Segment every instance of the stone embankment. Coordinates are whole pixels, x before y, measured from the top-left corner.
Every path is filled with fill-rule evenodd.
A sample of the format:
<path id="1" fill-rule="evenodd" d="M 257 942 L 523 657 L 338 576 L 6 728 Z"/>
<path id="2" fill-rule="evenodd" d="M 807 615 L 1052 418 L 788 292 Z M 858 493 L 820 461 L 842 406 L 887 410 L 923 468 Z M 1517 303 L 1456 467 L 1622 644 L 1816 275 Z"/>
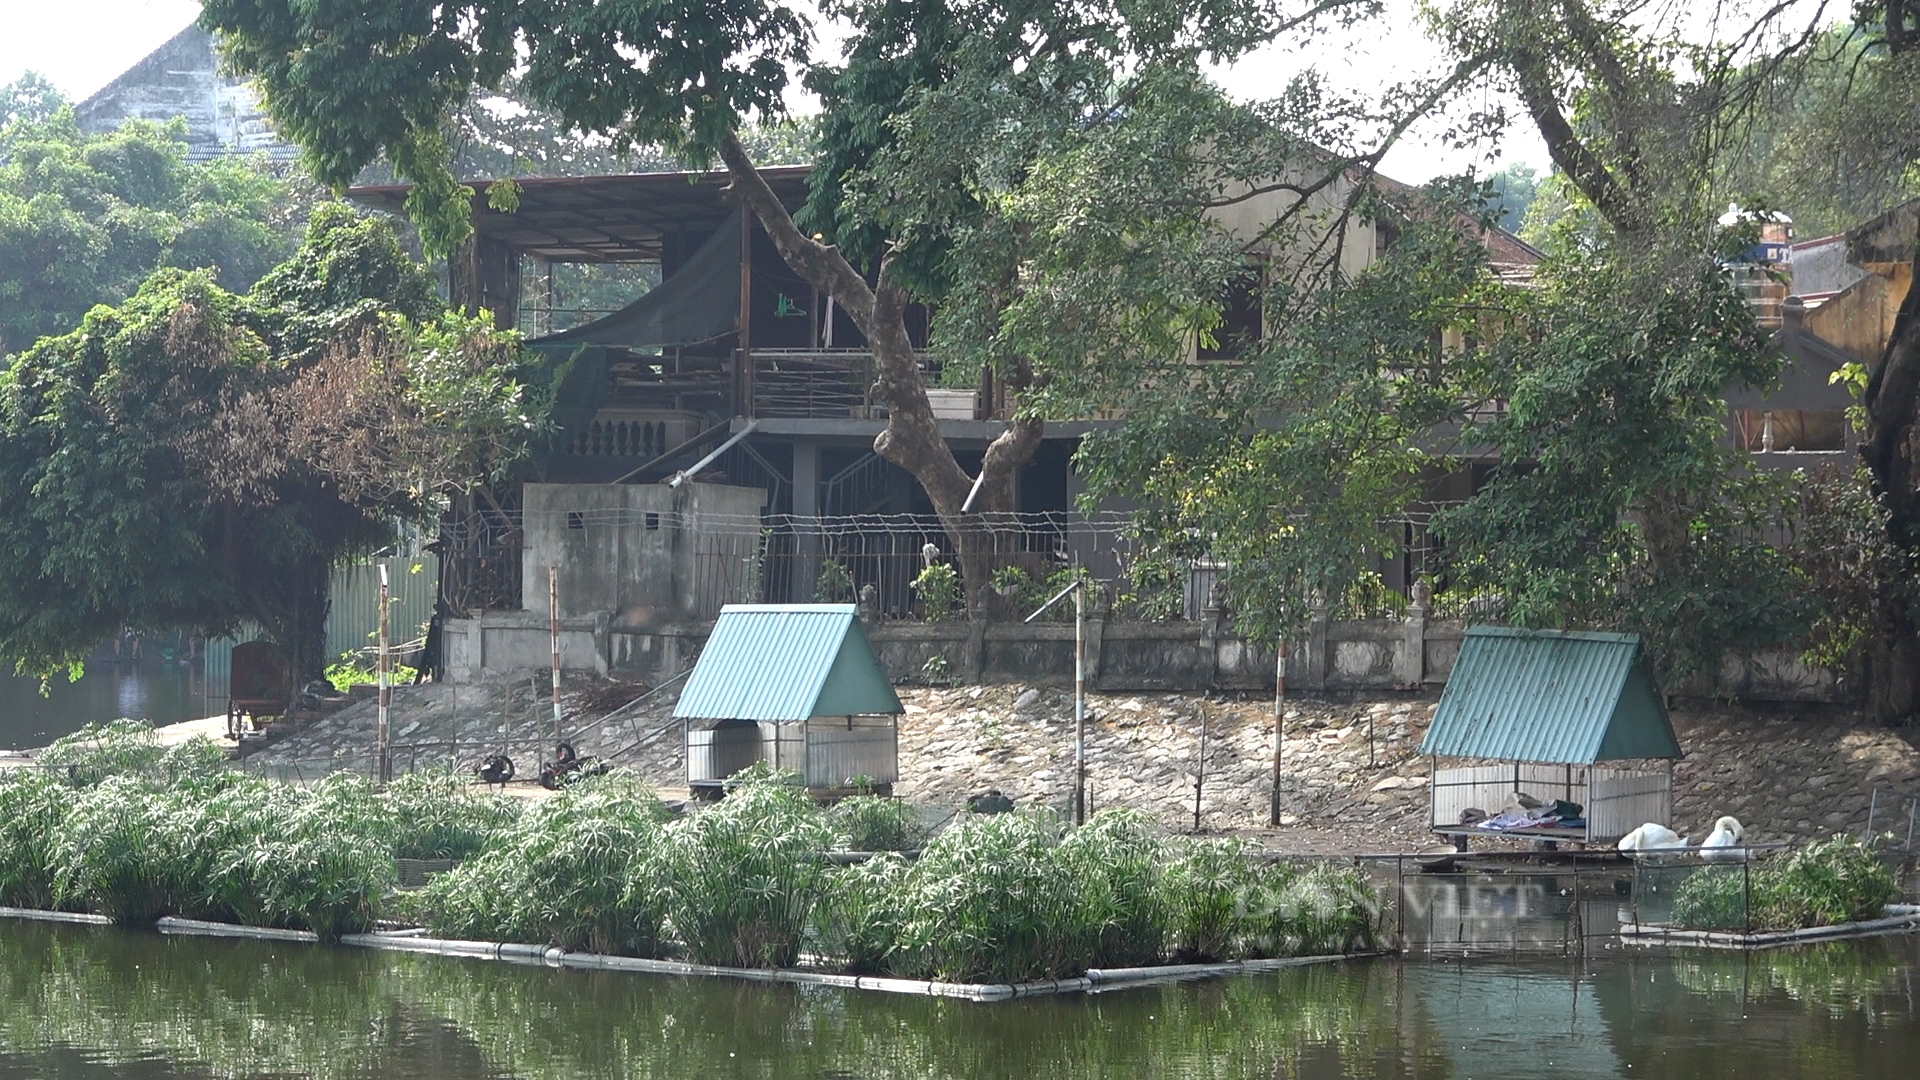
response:
<path id="1" fill-rule="evenodd" d="M 1206 699 L 1192 694 L 1091 695 L 1086 740 L 1091 805 L 1142 808 L 1170 829 L 1193 830 L 1197 776 L 1201 829 L 1256 835 L 1281 850 L 1304 852 L 1406 851 L 1433 842 L 1426 830 L 1429 762 L 1417 754 L 1434 702 L 1408 699 L 1338 704 L 1289 700 L 1283 709 L 1280 799 L 1282 828 L 1266 829 L 1274 765 L 1272 701 Z M 1739 817 L 1754 841 L 1807 840 L 1865 827 L 1871 791 L 1920 791 L 1920 751 L 1900 732 L 1820 721 L 1715 713 L 1675 715 L 1686 759 L 1676 766 L 1676 828 L 1702 837 L 1721 813 Z M 1056 689 L 990 685 L 949 689 L 901 688 L 899 794 L 927 807 L 959 808 L 969 796 L 995 787 L 1022 805 L 1067 806 L 1072 790 L 1074 731 L 1071 695 Z M 397 767 L 471 763 L 504 745 L 527 779 L 552 747 L 552 719 L 544 685 L 512 684 L 407 687 L 396 691 L 391 719 Z M 617 698 L 603 682 L 569 681 L 563 732 L 581 753 L 633 766 L 670 799 L 685 795 L 684 759 L 670 689 L 601 723 L 589 702 Z M 375 708 L 367 701 L 311 725 L 247 759 L 248 767 L 291 779 L 310 778 L 338 768 L 370 770 Z"/>

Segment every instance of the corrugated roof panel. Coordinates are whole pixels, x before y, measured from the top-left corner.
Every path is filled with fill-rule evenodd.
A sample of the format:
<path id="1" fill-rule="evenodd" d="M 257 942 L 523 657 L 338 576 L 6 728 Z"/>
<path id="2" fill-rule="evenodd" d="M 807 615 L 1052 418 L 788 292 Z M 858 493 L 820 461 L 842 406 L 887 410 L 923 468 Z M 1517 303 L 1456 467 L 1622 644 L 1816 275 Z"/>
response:
<path id="1" fill-rule="evenodd" d="M 1667 716 L 1641 655 L 1638 636 L 1579 632 L 1536 632 L 1494 627 L 1475 627 L 1468 631 L 1421 749 L 1431 755 L 1554 763 L 1589 764 L 1599 760 L 1682 756 Z"/>
<path id="2" fill-rule="evenodd" d="M 675 718 L 796 722 L 817 715 L 902 712 L 902 708 L 858 623 L 854 605 L 729 605 L 723 608 L 675 709 Z"/>

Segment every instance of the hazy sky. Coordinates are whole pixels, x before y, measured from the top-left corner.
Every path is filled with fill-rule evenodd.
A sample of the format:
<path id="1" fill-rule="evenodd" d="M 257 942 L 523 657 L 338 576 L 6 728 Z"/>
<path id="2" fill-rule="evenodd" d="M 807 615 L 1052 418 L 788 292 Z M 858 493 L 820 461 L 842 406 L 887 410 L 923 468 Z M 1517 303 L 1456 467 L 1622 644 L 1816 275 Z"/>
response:
<path id="1" fill-rule="evenodd" d="M 28 70 L 39 71 L 74 100 L 84 99 L 191 22 L 198 13 L 198 0 L 3 0 L 8 11 L 5 31 L 0 33 L 0 85 L 12 81 Z M 1325 41 L 1309 59 L 1324 66 L 1337 81 L 1364 91 L 1430 68 L 1437 60 L 1436 50 L 1411 26 L 1411 0 L 1393 0 L 1393 15 L 1369 25 L 1364 34 Z M 1414 137 L 1393 151 L 1383 170 L 1398 179 L 1415 182 L 1477 164 L 1485 168 L 1484 154 L 1451 150 L 1427 138 Z M 1243 98 L 1275 94 L 1307 60 L 1271 49 L 1218 74 L 1228 91 Z M 1546 155 L 1537 138 L 1524 130 L 1508 136 L 1503 160 L 1519 160 L 1544 168 Z"/>

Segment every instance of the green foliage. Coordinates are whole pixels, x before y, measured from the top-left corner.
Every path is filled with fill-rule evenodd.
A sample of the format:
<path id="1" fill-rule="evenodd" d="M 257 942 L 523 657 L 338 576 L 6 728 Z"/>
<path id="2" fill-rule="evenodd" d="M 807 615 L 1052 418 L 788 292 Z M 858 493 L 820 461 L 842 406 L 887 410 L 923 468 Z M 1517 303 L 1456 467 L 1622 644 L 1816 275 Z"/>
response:
<path id="1" fill-rule="evenodd" d="M 465 860 L 487 848 L 500 833 L 515 827 L 521 815 L 522 802 L 503 795 L 476 791 L 469 777 L 452 772 L 422 771 L 397 776 L 378 796 L 384 816 L 393 825 L 387 838 L 396 858 Z"/>
<path id="2" fill-rule="evenodd" d="M 1170 920 L 1169 939 L 1174 962 L 1213 962 L 1242 956 L 1241 937 L 1247 901 L 1257 882 L 1257 849 L 1249 840 L 1201 839 L 1189 842 L 1167 868 L 1162 883 Z"/>
<path id="3" fill-rule="evenodd" d="M 1436 465 L 1430 433 L 1438 425 L 1459 423 L 1474 395 L 1450 383 L 1437 346 L 1443 332 L 1469 332 L 1499 295 L 1486 273 L 1484 252 L 1463 238 L 1451 215 L 1457 193 L 1435 191 L 1417 219 L 1405 223 L 1394 246 L 1359 276 L 1302 291 L 1294 280 L 1275 273 L 1262 289 L 1269 334 L 1237 361 L 1168 370 L 1160 364 L 1111 362 L 1087 373 L 1081 386 L 1126 417 L 1119 426 L 1089 435 L 1077 459 L 1093 498 L 1126 497 L 1138 502 L 1137 529 L 1147 558 L 1178 566 L 1205 557 L 1227 564 L 1220 586 L 1242 632 L 1267 640 L 1301 632 L 1316 601 L 1334 605 L 1372 572 L 1376 552 L 1390 551 L 1400 538 L 1388 522 L 1422 493 L 1425 478 Z M 1217 255 L 1190 255 L 1198 289 L 1225 292 Z M 1206 312 L 1205 292 L 1192 298 L 1185 326 Z"/>
<path id="4" fill-rule="evenodd" d="M 828 603 L 851 603 L 856 597 L 855 580 L 844 564 L 836 560 L 828 560 L 823 562 L 815 584 L 818 601 Z"/>
<path id="5" fill-rule="evenodd" d="M 537 425 L 516 340 L 439 309 L 430 281 L 398 245 L 390 227 L 337 206 L 318 211 L 298 253 L 244 297 L 226 292 L 206 272 L 161 271 L 119 308 L 95 307 L 73 334 L 43 339 L 0 370 L 0 548 L 0 655 L 39 672 L 59 667 L 119 628 L 188 627 L 219 634 L 250 618 L 264 626 L 301 677 L 318 673 L 328 570 L 338 559 L 390 541 L 395 521 L 436 514 L 441 490 L 491 475 L 520 454 Z"/>
<path id="6" fill-rule="evenodd" d="M 75 784 L 91 786 L 113 776 L 126 775 L 159 778 L 159 765 L 168 752 L 159 742 L 149 722 L 123 718 L 110 721 L 89 723 L 80 730 L 55 741 L 38 758 L 39 763 L 48 768 L 65 770 Z"/>
<path id="7" fill-rule="evenodd" d="M 1749 867 L 1704 866 L 1695 871 L 1676 889 L 1673 906 L 1674 925 L 1693 928 L 1765 931 L 1801 929 L 1878 918 L 1898 891 L 1895 875 L 1871 847 L 1850 836 L 1837 835 L 1828 840 Z"/>
<path id="8" fill-rule="evenodd" d="M 891 970 L 900 935 L 900 897 L 908 878 L 911 864 L 894 852 L 884 851 L 865 862 L 829 870 L 814 914 L 816 943 L 824 954 L 840 958 L 847 972 L 857 974 L 880 974 Z"/>
<path id="9" fill-rule="evenodd" d="M 416 902 L 431 930 L 444 936 L 474 939 L 541 942 L 567 949 L 642 956 L 660 956 L 660 936 L 668 902 L 667 847 L 657 800 L 616 778 L 587 778 L 520 816 L 512 826 L 497 833 L 485 852 L 432 881 Z"/>
<path id="10" fill-rule="evenodd" d="M 132 121 L 107 134 L 82 134 L 73 113 L 45 81 L 30 75 L 0 91 L 0 356 L 27 348 L 39 337 L 68 331 L 94 304 L 123 302 L 151 272 L 163 267 L 211 268 L 224 288 L 244 289 L 289 251 L 294 232 L 286 215 L 288 188 L 260 161 L 228 157 L 197 164 L 186 161 L 183 125 Z"/>
<path id="11" fill-rule="evenodd" d="M 911 588 L 919 597 L 922 617 L 930 621 L 941 621 L 953 617 L 959 601 L 959 573 L 952 565 L 944 562 L 935 562 L 923 568 L 911 583 Z"/>
<path id="12" fill-rule="evenodd" d="M 42 909 L 54 907 L 56 899 L 52 844 L 54 833 L 67 808 L 70 790 L 42 769 L 15 769 L 0 774 L 0 905 Z"/>
<path id="13" fill-rule="evenodd" d="M 797 960 L 806 929 L 827 875 L 820 854 L 832 844 L 833 832 L 800 788 L 775 775 L 758 773 L 737 778 L 719 805 L 687 820 L 673 823 L 668 830 L 672 925 L 693 959 L 699 962 L 750 967 L 792 966 Z"/>
<path id="14" fill-rule="evenodd" d="M 839 801 L 829 810 L 828 819 L 840 840 L 840 845 L 848 850 L 870 852 L 916 850 L 927 840 L 928 832 L 913 805 L 901 799 L 871 795 L 856 795 Z"/>
<path id="15" fill-rule="evenodd" d="M 344 693 L 355 685 L 375 685 L 378 681 L 378 672 L 373 662 L 353 650 L 341 654 L 340 658 L 325 669 L 324 678 L 338 691 Z M 417 669 L 403 665 L 394 665 L 389 674 L 389 685 L 404 685 L 412 682 L 418 675 Z"/>

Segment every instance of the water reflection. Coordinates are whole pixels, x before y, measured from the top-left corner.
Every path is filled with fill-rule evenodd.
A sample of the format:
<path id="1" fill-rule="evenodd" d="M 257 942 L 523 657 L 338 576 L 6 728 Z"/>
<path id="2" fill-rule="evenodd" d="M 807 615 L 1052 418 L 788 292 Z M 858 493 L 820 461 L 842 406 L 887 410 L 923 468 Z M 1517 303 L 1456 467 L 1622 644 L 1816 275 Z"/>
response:
<path id="1" fill-rule="evenodd" d="M 99 657 L 87 662 L 84 676 L 75 683 L 60 675 L 48 681 L 44 697 L 37 677 L 0 676 L 0 749 L 22 749 L 42 746 L 93 721 L 130 717 L 148 719 L 157 725 L 204 717 L 214 711 L 208 700 L 199 662 L 185 663 L 158 655 L 158 650 L 137 662 Z"/>
<path id="2" fill-rule="evenodd" d="M 0 1076 L 616 1077 L 662 1075 L 801 1077 L 1529 1077 L 1642 1076 L 1681 1079 L 1906 1075 L 1920 1050 L 1912 977 L 1920 965 L 1920 947 L 1907 937 L 1765 954 L 1619 955 L 1585 961 L 1491 962 L 1366 961 L 1262 976 L 995 1006 L 798 988 L 657 978 L 290 945 L 174 938 L 93 928 L 0 922 Z"/>

